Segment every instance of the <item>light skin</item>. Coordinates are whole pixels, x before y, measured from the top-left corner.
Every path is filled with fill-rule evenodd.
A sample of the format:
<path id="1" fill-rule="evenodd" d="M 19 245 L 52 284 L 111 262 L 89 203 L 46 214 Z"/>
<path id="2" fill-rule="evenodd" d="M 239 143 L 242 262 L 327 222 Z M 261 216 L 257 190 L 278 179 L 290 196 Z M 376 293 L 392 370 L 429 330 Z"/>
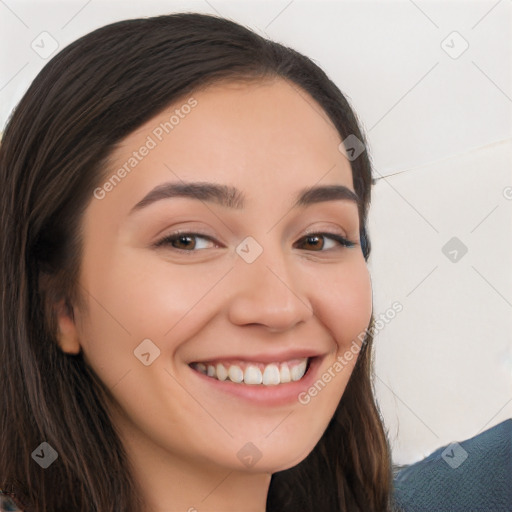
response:
<path id="1" fill-rule="evenodd" d="M 348 199 L 325 201 L 294 209 L 293 202 L 299 191 L 315 186 L 342 185 L 354 191 L 350 162 L 338 148 L 342 138 L 312 98 L 280 78 L 263 82 L 217 84 L 192 94 L 198 104 L 102 199 L 92 199 L 83 217 L 84 250 L 79 281 L 89 309 L 75 311 L 73 321 L 62 308 L 58 313 L 60 349 L 71 354 L 80 351 L 114 396 L 111 412 L 150 511 L 264 511 L 272 473 L 295 466 L 311 452 L 323 434 L 339 402 L 356 361 L 356 357 L 306 406 L 296 400 L 289 404 L 266 406 L 217 390 L 196 375 L 188 363 L 236 354 L 275 353 L 292 349 L 310 349 L 323 356 L 318 376 L 329 369 L 368 325 L 371 314 L 371 282 L 359 242 L 358 204 Z M 181 197 L 159 200 L 130 214 L 130 209 L 158 184 L 183 182 L 210 182 L 237 187 L 245 196 L 244 209 L 233 209 L 211 202 Z M 173 105 L 125 138 L 112 155 L 110 177 L 180 105 L 186 103 L 187 98 Z M 240 257 L 235 248 L 248 236 L 253 237 L 264 251 L 250 264 Z M 143 339 L 151 339 L 161 354 L 147 367 L 133 353 Z M 256 446 L 262 457 L 250 467 L 242 463 L 236 453 L 249 442 Z M 178 229 L 202 235 L 157 248 L 152 245 Z M 340 234 L 355 244 L 348 248 L 326 236 L 308 240 L 306 232 Z"/>

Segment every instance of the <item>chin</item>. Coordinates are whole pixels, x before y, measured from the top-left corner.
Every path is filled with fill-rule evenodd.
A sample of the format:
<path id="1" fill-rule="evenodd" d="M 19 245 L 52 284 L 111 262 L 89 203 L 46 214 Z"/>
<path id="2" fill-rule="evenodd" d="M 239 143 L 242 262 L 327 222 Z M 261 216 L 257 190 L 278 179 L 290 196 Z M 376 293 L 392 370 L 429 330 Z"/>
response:
<path id="1" fill-rule="evenodd" d="M 266 456 L 262 452 L 262 457 L 253 465 L 247 467 L 247 472 L 258 473 L 271 473 L 271 474 L 293 468 L 306 459 L 309 454 L 311 453 L 315 446 L 314 444 L 306 449 L 292 451 L 289 448 L 283 451 L 273 450 L 269 446 L 266 450 L 272 450 L 270 454 Z"/>

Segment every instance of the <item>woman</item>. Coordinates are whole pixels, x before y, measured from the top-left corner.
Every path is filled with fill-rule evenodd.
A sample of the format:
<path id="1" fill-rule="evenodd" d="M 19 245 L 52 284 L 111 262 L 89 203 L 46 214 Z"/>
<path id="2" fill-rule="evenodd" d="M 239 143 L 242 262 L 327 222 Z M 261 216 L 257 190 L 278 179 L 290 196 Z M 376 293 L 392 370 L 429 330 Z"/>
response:
<path id="1" fill-rule="evenodd" d="M 356 118 L 342 93 L 312 61 L 231 21 L 211 16 L 186 13 L 114 23 L 86 35 L 58 53 L 38 75 L 16 109 L 6 129 L 0 152 L 1 214 L 1 285 L 2 423 L 0 484 L 28 511 L 80 511 L 235 510 L 240 511 L 389 510 L 391 479 L 389 450 L 371 386 L 371 286 L 366 263 L 371 249 L 365 227 L 370 198 L 371 166 Z"/>

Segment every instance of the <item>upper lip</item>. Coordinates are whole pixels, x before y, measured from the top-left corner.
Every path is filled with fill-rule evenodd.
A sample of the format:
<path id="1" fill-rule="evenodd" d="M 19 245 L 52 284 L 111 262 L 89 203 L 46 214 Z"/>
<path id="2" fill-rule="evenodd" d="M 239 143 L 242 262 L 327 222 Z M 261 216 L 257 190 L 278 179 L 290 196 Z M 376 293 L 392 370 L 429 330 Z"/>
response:
<path id="1" fill-rule="evenodd" d="M 311 358 L 324 355 L 323 353 L 320 353 L 310 349 L 298 349 L 294 350 L 291 350 L 273 353 L 248 354 L 244 354 L 220 356 L 214 356 L 207 358 L 197 359 L 192 362 L 224 361 L 233 361 L 237 360 L 242 361 L 260 363 L 264 363 L 283 362 L 303 358 Z"/>

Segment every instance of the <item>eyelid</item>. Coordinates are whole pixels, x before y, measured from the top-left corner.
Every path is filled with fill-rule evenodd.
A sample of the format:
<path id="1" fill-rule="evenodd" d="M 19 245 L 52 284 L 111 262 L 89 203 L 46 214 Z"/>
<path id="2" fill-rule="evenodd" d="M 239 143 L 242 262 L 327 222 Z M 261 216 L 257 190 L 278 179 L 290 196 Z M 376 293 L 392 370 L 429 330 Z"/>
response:
<path id="1" fill-rule="evenodd" d="M 314 234 L 334 234 L 347 238 L 347 237 L 346 233 L 340 228 L 334 227 L 328 228 L 317 227 L 313 228 L 309 228 L 302 234 L 300 238 Z"/>
<path id="2" fill-rule="evenodd" d="M 329 236 L 336 236 L 340 237 L 354 245 L 359 245 L 360 241 L 359 239 L 359 235 L 353 237 L 347 233 L 347 231 L 337 225 L 330 225 L 330 227 L 324 226 L 308 228 L 306 230 L 300 238 L 306 237 L 311 235 L 318 234 Z"/>
<path id="3" fill-rule="evenodd" d="M 204 238 L 208 240 L 216 245 L 219 245 L 218 241 L 212 236 L 208 234 L 203 232 L 199 229 L 178 229 L 164 236 L 158 240 L 152 245 L 157 248 L 163 246 L 165 246 L 167 241 L 172 238 L 176 238 L 182 235 L 190 235 L 199 237 Z M 173 248 L 177 251 L 188 252 L 200 252 L 198 251 L 189 251 Z"/>
<path id="4" fill-rule="evenodd" d="M 322 230 L 315 230 L 317 231 L 312 231 L 300 237 L 298 241 L 302 240 L 310 236 L 315 235 L 325 238 L 333 240 L 338 243 L 340 247 L 350 248 L 360 244 L 358 241 L 353 241 L 343 234 Z M 314 253 L 328 253 L 333 249 L 325 251 L 311 251 Z"/>

